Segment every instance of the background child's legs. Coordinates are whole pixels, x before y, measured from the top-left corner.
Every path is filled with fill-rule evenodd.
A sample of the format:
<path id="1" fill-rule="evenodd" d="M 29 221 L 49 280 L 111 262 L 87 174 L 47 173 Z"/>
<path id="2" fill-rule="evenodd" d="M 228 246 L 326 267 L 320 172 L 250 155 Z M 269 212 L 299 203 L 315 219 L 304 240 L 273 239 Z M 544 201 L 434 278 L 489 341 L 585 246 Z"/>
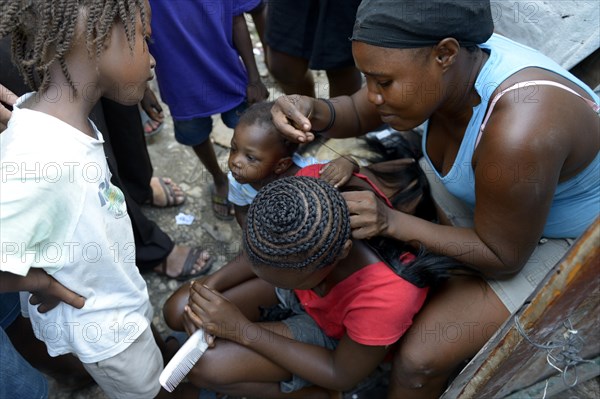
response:
<path id="1" fill-rule="evenodd" d="M 222 198 L 227 199 L 228 189 L 228 182 L 226 174 L 220 168 L 213 145 L 209 139 L 213 125 L 211 116 L 187 120 L 174 120 L 175 137 L 178 142 L 185 145 L 191 146 L 198 157 L 213 179 L 215 190 L 215 194 Z M 219 206 L 213 203 L 213 210 L 218 214 L 227 216 L 230 209 L 226 206 Z"/>
<path id="2" fill-rule="evenodd" d="M 355 66 L 349 66 L 326 70 L 329 86 L 329 98 L 344 95 L 351 95 L 360 89 L 362 84 L 362 77 L 360 72 Z"/>

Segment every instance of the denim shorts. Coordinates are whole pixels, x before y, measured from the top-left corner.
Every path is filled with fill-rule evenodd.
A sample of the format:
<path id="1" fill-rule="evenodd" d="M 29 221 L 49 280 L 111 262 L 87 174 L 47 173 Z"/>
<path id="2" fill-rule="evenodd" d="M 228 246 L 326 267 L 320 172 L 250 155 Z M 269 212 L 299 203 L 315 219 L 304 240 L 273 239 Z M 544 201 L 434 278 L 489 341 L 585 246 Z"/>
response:
<path id="1" fill-rule="evenodd" d="M 213 128 L 213 121 L 211 116 L 204 117 L 187 120 L 174 120 L 175 139 L 181 144 L 191 146 L 199 145 L 208 140 Z M 248 107 L 247 101 L 244 101 L 232 109 L 221 113 L 221 118 L 225 125 L 232 129 L 236 127 L 242 114 Z"/>
<path id="2" fill-rule="evenodd" d="M 10 326 L 20 313 L 21 311 L 19 292 L 9 292 L 7 293 L 0 293 L 0 328 L 6 329 L 9 325 Z"/>
<path id="3" fill-rule="evenodd" d="M 561 259 L 573 243 L 574 239 L 564 238 L 552 239 L 542 238 L 527 262 L 520 272 L 506 279 L 498 280 L 487 277 L 486 281 L 511 314 L 515 313 L 527 300 L 550 271 Z M 463 202 L 448 192 L 426 160 L 422 158 L 419 163 L 427 177 L 435 203 L 446 216 L 452 225 L 462 227 L 473 227 L 473 211 Z"/>

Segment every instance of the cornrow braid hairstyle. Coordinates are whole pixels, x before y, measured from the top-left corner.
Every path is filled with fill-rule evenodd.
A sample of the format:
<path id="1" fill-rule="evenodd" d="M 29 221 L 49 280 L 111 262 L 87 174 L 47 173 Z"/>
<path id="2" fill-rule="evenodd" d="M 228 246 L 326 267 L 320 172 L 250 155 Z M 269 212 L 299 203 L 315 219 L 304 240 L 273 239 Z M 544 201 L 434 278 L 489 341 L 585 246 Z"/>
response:
<path id="1" fill-rule="evenodd" d="M 1 0 L 0 29 L 0 39 L 12 34 L 12 57 L 25 81 L 33 90 L 42 91 L 46 90 L 50 82 L 49 70 L 52 64 L 56 62 L 60 65 L 62 72 L 76 94 L 77 90 L 66 65 L 65 56 L 71 47 L 77 24 L 77 17 L 81 15 L 85 17 L 85 40 L 90 56 L 99 56 L 115 22 L 122 21 L 131 52 L 133 49 L 137 14 L 140 12 L 144 31 L 146 31 L 146 5 L 145 0 Z"/>
<path id="2" fill-rule="evenodd" d="M 292 156 L 295 151 L 297 151 L 299 144 L 288 140 L 278 131 L 273 122 L 271 113 L 271 109 L 274 103 L 275 102 L 260 102 L 251 105 L 241 116 L 238 125 L 257 125 L 266 128 L 270 134 L 276 135 L 280 141 L 287 156 Z"/>
<path id="3" fill-rule="evenodd" d="M 350 237 L 349 215 L 345 201 L 339 192 L 323 180 L 307 177 L 292 176 L 276 180 L 261 189 L 253 201 L 248 211 L 247 224 L 244 234 L 244 248 L 254 266 L 265 265 L 280 268 L 303 270 L 316 270 L 332 264 L 341 253 L 345 243 Z"/>

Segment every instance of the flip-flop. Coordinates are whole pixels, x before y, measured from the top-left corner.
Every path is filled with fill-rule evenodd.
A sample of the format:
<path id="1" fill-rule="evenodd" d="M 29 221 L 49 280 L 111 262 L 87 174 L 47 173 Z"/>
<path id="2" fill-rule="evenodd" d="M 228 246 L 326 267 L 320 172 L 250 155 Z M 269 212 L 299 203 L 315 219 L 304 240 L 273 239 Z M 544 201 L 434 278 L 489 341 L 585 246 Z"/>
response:
<path id="1" fill-rule="evenodd" d="M 166 276 L 167 278 L 174 279 L 181 282 L 186 281 L 193 278 L 199 277 L 208 273 L 212 267 L 214 261 L 212 257 L 208 259 L 204 267 L 198 271 L 194 273 L 192 273 L 197 260 L 201 256 L 204 249 L 200 247 L 191 248 L 186 257 L 182 270 L 179 275 L 175 276 L 169 276 L 167 273 L 167 266 L 166 261 L 160 265 L 162 270 L 159 274 Z"/>
<path id="2" fill-rule="evenodd" d="M 163 177 L 157 177 L 159 183 L 162 190 L 165 195 L 167 203 L 165 205 L 161 205 L 155 204 L 153 198 L 150 200 L 150 204 L 155 207 L 163 208 L 182 205 L 186 201 L 186 196 L 184 192 L 182 201 L 176 201 L 177 197 L 174 190 L 172 186 L 173 182 L 166 182 Z"/>
<path id="3" fill-rule="evenodd" d="M 144 110 L 140 108 L 140 114 L 144 130 L 144 134 L 146 138 L 151 137 L 157 134 L 162 130 L 164 126 L 164 122 L 160 122 L 156 127 L 152 127 L 154 122 Z"/>
<path id="4" fill-rule="evenodd" d="M 235 216 L 231 213 L 234 209 L 234 204 L 230 202 L 227 198 L 216 194 L 216 189 L 214 185 L 211 185 L 211 193 L 212 207 L 214 215 L 219 219 L 227 221 L 233 220 Z M 226 215 L 217 211 L 215 205 L 220 205 L 226 207 L 227 213 Z"/>

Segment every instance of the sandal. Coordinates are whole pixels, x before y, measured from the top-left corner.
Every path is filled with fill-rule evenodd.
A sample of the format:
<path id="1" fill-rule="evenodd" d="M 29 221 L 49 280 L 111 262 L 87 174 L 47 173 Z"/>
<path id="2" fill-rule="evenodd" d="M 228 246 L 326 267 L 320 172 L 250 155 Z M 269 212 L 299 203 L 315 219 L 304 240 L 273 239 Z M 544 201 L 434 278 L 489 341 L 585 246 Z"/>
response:
<path id="1" fill-rule="evenodd" d="M 154 194 L 150 201 L 150 205 L 161 208 L 176 206 L 182 205 L 185 201 L 186 197 L 184 193 L 182 193 L 183 197 L 179 197 L 177 196 L 173 187 L 174 183 L 168 178 L 158 177 L 154 177 L 151 179 L 157 179 L 164 194 L 166 199 L 166 204 L 158 204 L 154 202 Z"/>
<path id="2" fill-rule="evenodd" d="M 140 115 L 142 123 L 144 130 L 144 136 L 147 138 L 151 137 L 157 134 L 162 130 L 164 126 L 164 122 L 157 122 L 150 118 L 150 116 L 142 109 L 140 109 Z"/>
<path id="3" fill-rule="evenodd" d="M 167 274 L 167 265 L 166 260 L 160 264 L 161 272 L 156 272 L 167 277 L 167 278 L 174 279 L 180 282 L 186 281 L 193 278 L 199 277 L 208 273 L 212 267 L 213 263 L 213 259 L 212 257 L 208 259 L 204 267 L 195 273 L 193 272 L 194 266 L 204 250 L 203 248 L 199 247 L 194 247 L 196 248 L 191 248 L 187 255 L 183 265 L 182 271 L 176 276 L 171 276 Z"/>
<path id="4" fill-rule="evenodd" d="M 227 198 L 216 194 L 216 190 L 214 184 L 211 187 L 211 192 L 212 208 L 215 216 L 219 219 L 229 221 L 234 219 L 234 204 L 230 202 Z M 220 209 L 224 209 L 221 207 L 225 207 L 226 213 L 221 212 Z"/>

